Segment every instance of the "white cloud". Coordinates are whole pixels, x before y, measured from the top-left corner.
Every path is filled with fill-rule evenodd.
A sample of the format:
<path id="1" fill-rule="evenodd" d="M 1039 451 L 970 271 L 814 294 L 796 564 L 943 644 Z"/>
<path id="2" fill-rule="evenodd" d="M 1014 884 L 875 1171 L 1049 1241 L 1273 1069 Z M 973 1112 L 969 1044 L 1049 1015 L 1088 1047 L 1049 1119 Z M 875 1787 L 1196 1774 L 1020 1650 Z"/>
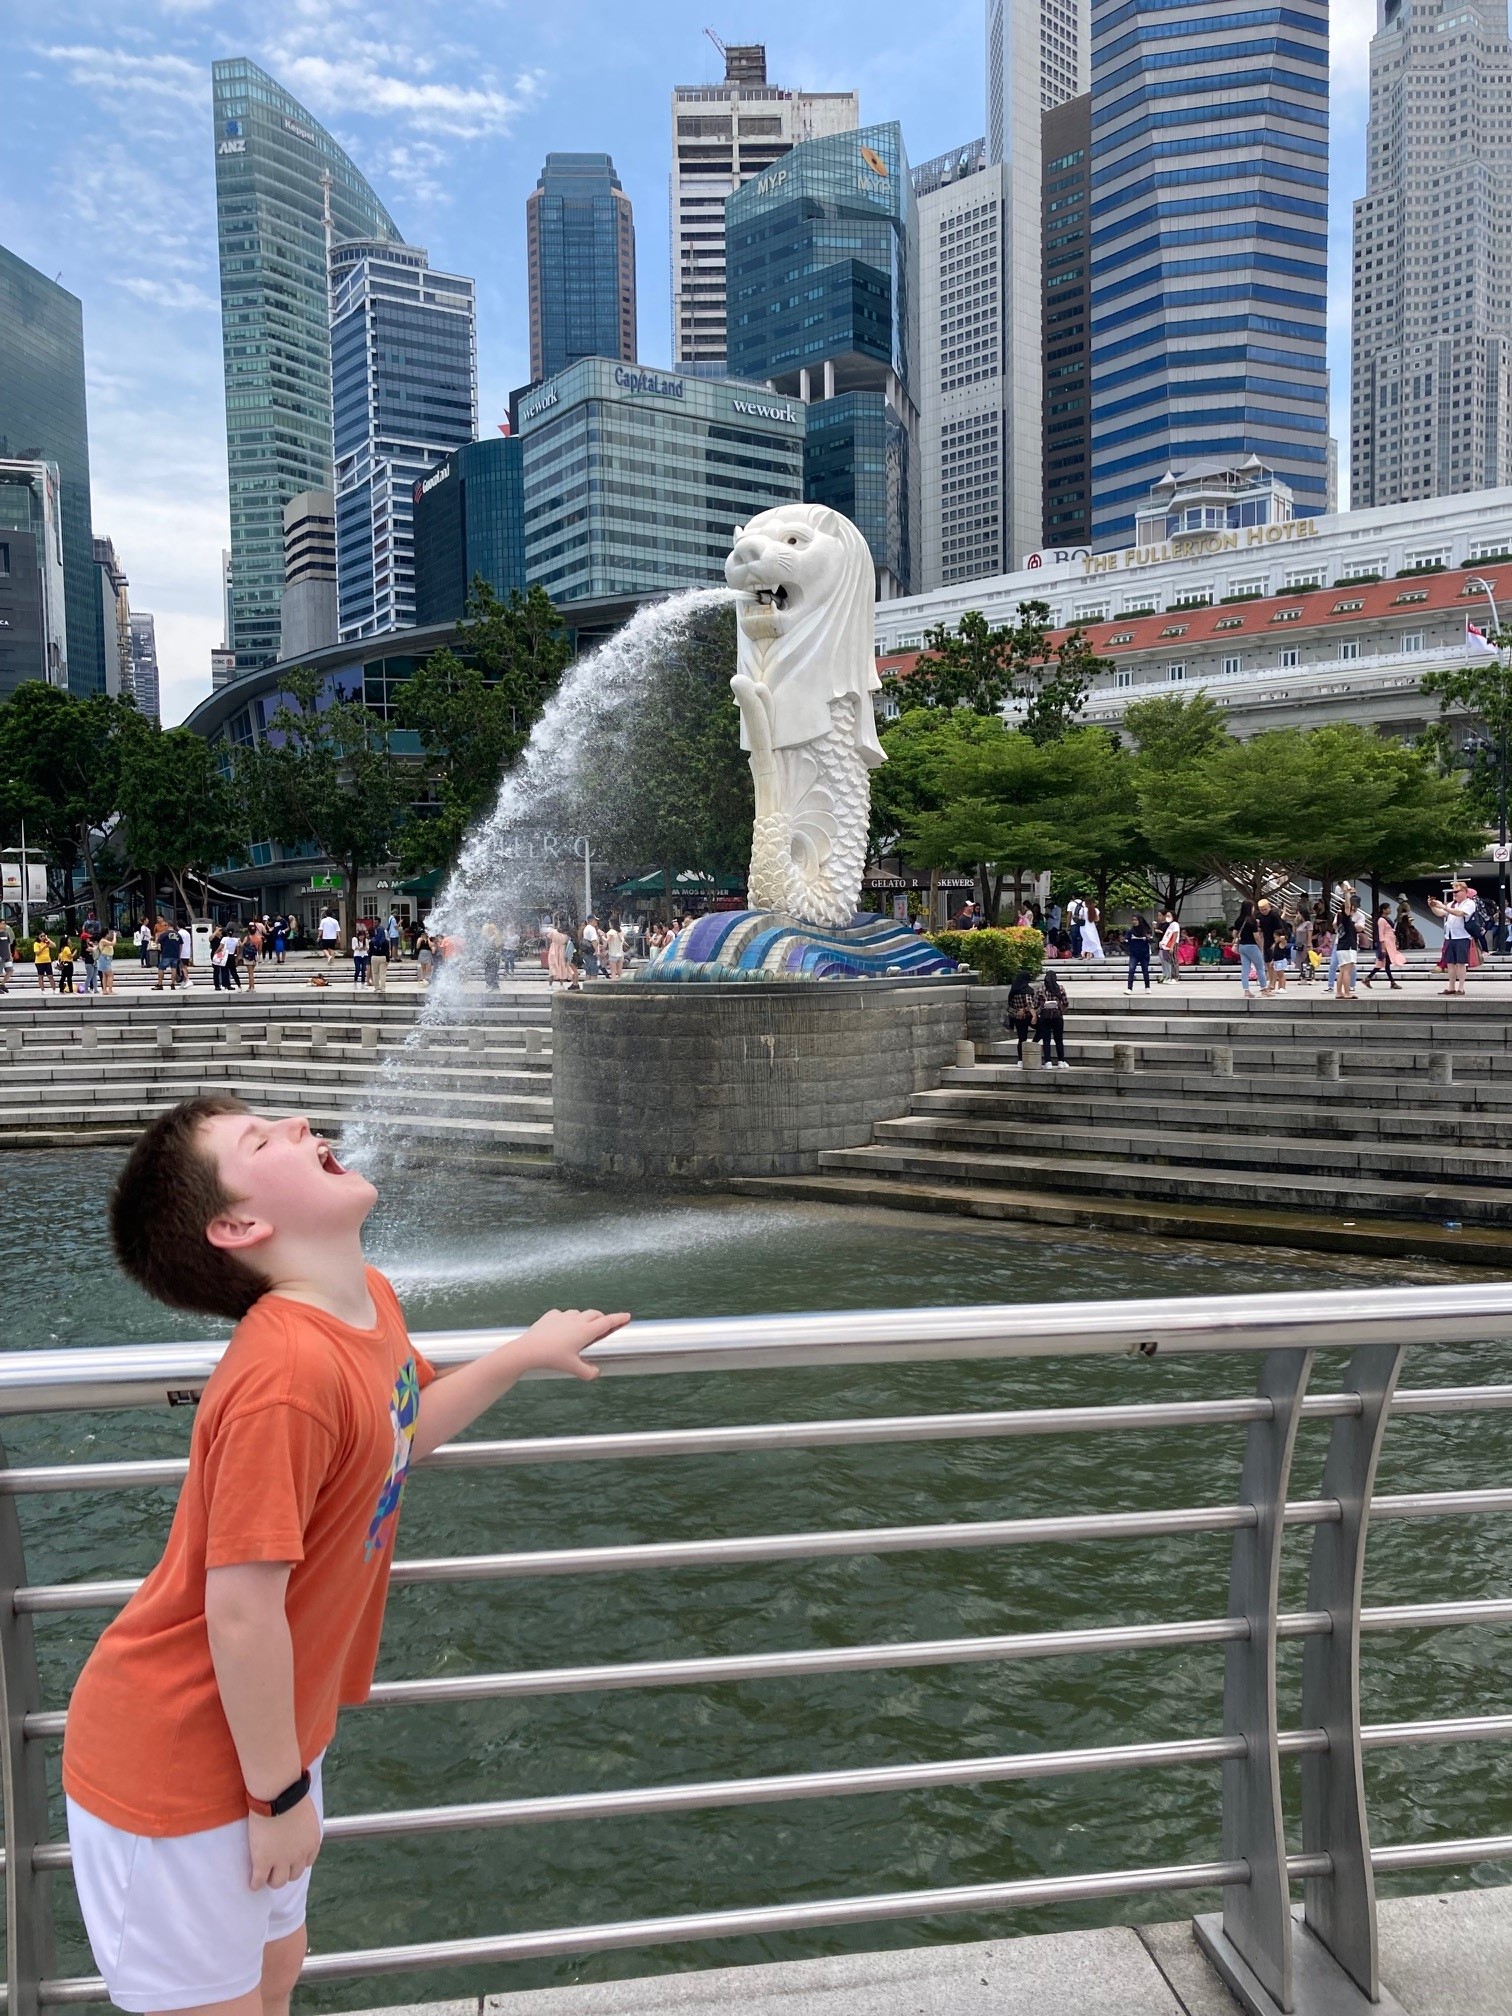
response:
<path id="1" fill-rule="evenodd" d="M 527 73 L 508 88 L 487 78 L 449 81 L 430 78 L 434 59 L 406 46 L 353 41 L 348 49 L 303 50 L 301 40 L 270 52 L 270 63 L 281 80 L 316 111 L 350 118 L 355 111 L 398 118 L 416 131 L 469 141 L 507 133 L 518 114 L 538 95 L 538 79 Z"/>
<path id="2" fill-rule="evenodd" d="M 37 47 L 35 54 L 64 66 L 70 83 L 103 97 L 128 98 L 139 102 L 144 94 L 170 99 L 203 111 L 210 102 L 210 84 L 207 67 L 172 54 L 135 55 L 124 50 L 96 45 L 52 45 Z"/>
<path id="3" fill-rule="evenodd" d="M 118 284 L 137 298 L 170 311 L 213 311 L 219 308 L 218 297 L 190 281 L 171 279 L 158 279 L 145 275 L 130 275 L 120 279 Z"/>

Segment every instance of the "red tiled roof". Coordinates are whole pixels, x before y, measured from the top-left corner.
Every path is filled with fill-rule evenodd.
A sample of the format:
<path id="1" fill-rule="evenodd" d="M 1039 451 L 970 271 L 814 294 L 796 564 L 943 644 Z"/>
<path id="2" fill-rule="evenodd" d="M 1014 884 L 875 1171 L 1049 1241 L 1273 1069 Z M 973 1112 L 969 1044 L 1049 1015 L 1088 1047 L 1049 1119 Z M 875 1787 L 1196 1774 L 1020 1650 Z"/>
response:
<path id="1" fill-rule="evenodd" d="M 1378 619 L 1422 617 L 1452 611 L 1486 625 L 1490 613 L 1481 591 L 1465 593 L 1468 580 L 1486 580 L 1500 603 L 1512 603 L 1512 562 L 1388 578 L 1372 583 L 1295 591 L 1286 594 L 1120 618 L 1080 626 L 1094 650 L 1109 657 L 1178 645 L 1187 650 L 1202 644 L 1294 636 L 1329 627 L 1348 630 Z M 900 651 L 877 660 L 879 673 L 902 674 L 924 653 Z M 1296 609 L 1302 613 L 1291 623 L 1272 622 L 1280 612 Z M 1072 625 L 1050 632 L 1052 647 L 1065 639 Z M 1180 638 L 1160 634 L 1175 624 L 1185 626 Z M 1399 601 L 1407 593 L 1424 595 L 1423 600 Z M 1127 643 L 1111 643 L 1114 636 L 1130 638 Z M 1340 602 L 1360 605 L 1341 610 Z"/>

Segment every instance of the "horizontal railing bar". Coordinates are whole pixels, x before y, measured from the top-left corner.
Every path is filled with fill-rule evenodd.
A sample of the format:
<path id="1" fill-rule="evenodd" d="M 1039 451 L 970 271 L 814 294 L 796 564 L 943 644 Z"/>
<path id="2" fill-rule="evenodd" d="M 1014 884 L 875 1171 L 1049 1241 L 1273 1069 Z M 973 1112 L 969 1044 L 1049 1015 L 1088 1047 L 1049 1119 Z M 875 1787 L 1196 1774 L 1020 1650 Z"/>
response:
<path id="1" fill-rule="evenodd" d="M 475 1441 L 443 1445 L 416 1467 L 416 1477 L 434 1471 L 607 1460 L 629 1460 L 941 1440 L 985 1439 L 1092 1432 L 1131 1432 L 1246 1424 L 1271 1418 L 1272 1402 L 1259 1396 L 1223 1400 L 1012 1410 L 686 1429 Z M 187 1472 L 187 1458 L 24 1467 L 0 1472 L 0 1495 L 178 1486 Z M 1512 1384 L 1398 1390 L 1391 1413 L 1413 1416 L 1512 1409 Z M 1304 1419 L 1323 1419 L 1360 1413 L 1357 1393 L 1308 1395 L 1300 1407 Z"/>
<path id="2" fill-rule="evenodd" d="M 642 1572 L 709 1566 L 738 1566 L 763 1562 L 1031 1544 L 1072 1544 L 1230 1531 L 1256 1523 L 1252 1506 L 1232 1505 L 1125 1513 L 1089 1514 L 911 1526 L 524 1551 L 501 1554 L 396 1561 L 391 1576 L 395 1585 L 534 1578 L 563 1575 Z M 1374 1519 L 1401 1519 L 1512 1512 L 1512 1487 L 1378 1496 L 1373 1503 Z M 14 1605 L 18 1613 L 43 1614 L 121 1607 L 141 1584 L 138 1578 L 25 1586 L 15 1592 Z M 1337 1499 L 1293 1501 L 1284 1509 L 1287 1526 L 1336 1522 L 1341 1515 Z"/>
<path id="3" fill-rule="evenodd" d="M 1453 1286 L 1434 1284 L 1377 1290 L 1021 1305 L 969 1305 L 945 1309 L 824 1312 L 751 1317 L 641 1320 L 591 1348 L 592 1361 L 605 1373 L 635 1375 L 934 1360 L 1253 1352 L 1275 1349 L 1346 1349 L 1365 1342 L 1433 1346 L 1492 1340 L 1512 1330 L 1512 1286 L 1504 1283 Z M 167 1404 L 170 1393 L 194 1392 L 209 1378 L 225 1347 L 221 1340 L 185 1344 L 135 1345 L 0 1354 L 0 1413 Z M 469 1361 L 521 1333 L 512 1328 L 421 1334 L 416 1341 L 439 1370 Z"/>
<path id="4" fill-rule="evenodd" d="M 375 1683 L 364 1706 L 384 1707 L 685 1685 L 720 1685 L 757 1679 L 823 1676 L 852 1671 L 901 1670 L 929 1666 L 1172 1649 L 1234 1641 L 1249 1635 L 1245 1619 L 1225 1617 L 1149 1625 L 1118 1626 L 947 1640 L 902 1642 L 822 1649 L 462 1675 Z M 1512 1598 L 1366 1608 L 1361 1611 L 1361 1629 L 1370 1632 L 1461 1627 L 1512 1622 Z M 1278 1639 L 1328 1635 L 1332 1622 L 1326 1611 L 1282 1613 L 1275 1620 Z M 56 1737 L 65 1730 L 66 1710 L 43 1710 L 24 1717 L 24 1733 L 31 1738 Z"/>
<path id="5" fill-rule="evenodd" d="M 1248 1864 L 1237 1859 L 1171 1866 L 808 1901 L 471 1938 L 450 1939 L 324 1954 L 308 1958 L 300 1978 L 307 1983 L 369 1974 L 410 1972 L 442 1966 L 494 1963 L 716 1939 L 967 1912 L 1025 1909 L 1079 1900 L 1225 1887 L 1248 1882 Z M 46 1980 L 40 1984 L 39 1999 L 46 2007 L 104 1999 L 104 1982 L 88 1977 L 69 1981 Z M 1289 1866 L 1295 1874 L 1326 1874 L 1332 1864 L 1326 1854 L 1292 1857 Z"/>
<path id="6" fill-rule="evenodd" d="M 1401 1844 L 1373 1849 L 1371 1853 L 1372 1866 L 1377 1871 L 1386 1871 L 1467 1865 L 1479 1861 L 1503 1860 L 1512 1857 L 1512 1833 L 1439 1842 Z"/>
<path id="7" fill-rule="evenodd" d="M 553 1823 L 878 1794 L 1129 1770 L 1191 1767 L 1242 1757 L 1248 1747 L 1242 1734 L 935 1761 L 912 1764 L 681 1783 L 330 1816 L 323 1829 L 327 1840 L 382 1838 L 496 1827 Z M 1365 1749 L 1512 1738 L 1512 1714 L 1365 1726 L 1361 1733 Z M 1325 1731 L 1299 1729 L 1280 1732 L 1277 1745 L 1282 1756 L 1322 1753 L 1329 1748 Z M 57 1871 L 72 1866 L 67 1841 L 40 1844 L 32 1858 L 35 1869 Z"/>

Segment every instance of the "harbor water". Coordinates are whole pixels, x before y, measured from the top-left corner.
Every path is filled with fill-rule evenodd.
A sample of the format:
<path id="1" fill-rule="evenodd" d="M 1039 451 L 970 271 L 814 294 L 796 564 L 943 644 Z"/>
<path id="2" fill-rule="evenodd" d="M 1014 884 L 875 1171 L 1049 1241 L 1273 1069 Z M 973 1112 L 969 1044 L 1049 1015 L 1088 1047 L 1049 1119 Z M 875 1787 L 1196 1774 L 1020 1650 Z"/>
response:
<path id="1" fill-rule="evenodd" d="M 369 1247 L 397 1284 L 415 1330 L 526 1321 L 556 1303 L 659 1316 L 1379 1287 L 1437 1277 L 1432 1267 L 1091 1234 L 1064 1235 L 735 1199 L 631 1201 L 527 1179 L 429 1172 L 384 1198 Z M 311 1944 L 324 1951 L 752 1904 L 1196 1859 L 1218 1853 L 1218 1772 L 1202 1767 L 328 1845 L 312 1880 Z M 1218 1733 L 1222 1651 L 1211 1649 L 350 1712 L 326 1765 L 329 1809 L 344 1812 Z M 1069 1546 L 923 1553 L 671 1572 L 396 1588 L 390 1600 L 382 1679 L 1213 1616 L 1225 1608 L 1229 1541 L 1210 1535 Z M 415 1475 L 400 1524 L 400 1557 L 1231 1502 L 1243 1431 L 1215 1430 L 943 1443 Z M 1246 1393 L 1258 1367 L 1239 1359 L 946 1365 L 526 1384 L 472 1432 L 527 1435 Z M 109 1254 L 103 1215 L 117 1152 L 6 1155 L 0 1233 L 6 1350 L 199 1336 L 216 1327 L 155 1308 L 120 1279 Z M 1156 1897 L 986 1919 L 953 1918 L 357 1983 L 308 1995 L 305 2006 L 350 2007 L 688 1967 L 1180 1915 L 1194 1900 Z M 1497 1745 L 1375 1751 L 1366 1764 L 1378 1841 L 1499 1833 L 1512 1826 L 1512 1776 Z M 1367 1723 L 1508 1709 L 1507 1630 L 1484 1628 L 1366 1639 L 1363 1690 Z M 144 1573 L 166 1532 L 170 1492 L 22 1499 L 31 1581 Z M 1370 1541 L 1366 1603 L 1506 1594 L 1507 1519 L 1382 1523 Z M 1387 1439 L 1380 1490 L 1504 1485 L 1512 1474 L 1512 1414 L 1398 1421 Z M 18 1419 L 3 1425 L 12 1464 L 181 1454 L 189 1418 L 167 1412 Z M 44 1706 L 61 1705 L 103 1614 L 37 1620 Z M 1506 1349 L 1491 1345 L 1409 1353 L 1403 1385 L 1507 1380 Z M 61 1972 L 92 1971 L 66 1879 L 57 1879 Z M 1292 1495 L 1315 1495 L 1326 1428 L 1303 1428 Z M 1296 1725 L 1300 1646 L 1282 1647 L 1282 1726 Z M 1283 1601 L 1301 1604 L 1306 1535 L 1291 1540 Z M 1489 1868 L 1426 1877 L 1409 1888 L 1503 1879 Z M 1326 1390 L 1340 1365 L 1325 1355 L 1313 1385 Z"/>

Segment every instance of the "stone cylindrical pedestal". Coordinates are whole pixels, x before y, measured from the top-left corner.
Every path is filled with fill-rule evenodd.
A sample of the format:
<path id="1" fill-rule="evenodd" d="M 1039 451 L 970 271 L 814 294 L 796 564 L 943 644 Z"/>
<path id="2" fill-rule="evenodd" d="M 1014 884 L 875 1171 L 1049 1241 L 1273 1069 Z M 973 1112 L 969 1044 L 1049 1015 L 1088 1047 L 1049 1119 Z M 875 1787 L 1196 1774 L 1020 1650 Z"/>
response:
<path id="1" fill-rule="evenodd" d="M 1317 1053 L 1316 1064 L 1316 1074 L 1319 1079 L 1328 1080 L 1338 1080 L 1341 1076 L 1341 1053 L 1336 1050 L 1321 1050 Z"/>
<path id="2" fill-rule="evenodd" d="M 1449 1084 L 1453 1082 L 1453 1059 L 1451 1054 L 1444 1052 L 1432 1054 L 1429 1061 L 1429 1078 L 1431 1083 L 1442 1084 Z"/>
<path id="3" fill-rule="evenodd" d="M 914 1093 L 937 1084 L 965 1031 L 969 985 L 955 978 L 801 983 L 604 983 L 555 997 L 552 1006 L 554 1157 L 559 1170 L 587 1178 L 714 1181 L 729 1177 L 813 1173 L 823 1150 L 864 1144 L 878 1120 L 902 1115 Z"/>

